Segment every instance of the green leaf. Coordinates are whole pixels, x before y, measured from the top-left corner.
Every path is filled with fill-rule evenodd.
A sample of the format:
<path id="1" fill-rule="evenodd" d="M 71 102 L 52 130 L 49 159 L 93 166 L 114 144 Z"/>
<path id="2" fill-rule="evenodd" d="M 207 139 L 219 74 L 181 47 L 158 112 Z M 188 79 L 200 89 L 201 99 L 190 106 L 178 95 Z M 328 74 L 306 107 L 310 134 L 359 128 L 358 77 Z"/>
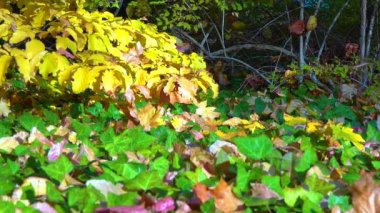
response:
<path id="1" fill-rule="evenodd" d="M 16 212 L 16 209 L 13 203 L 9 201 L 6 201 L 0 200 L 0 207 L 2 212 L 12 213 Z"/>
<path id="2" fill-rule="evenodd" d="M 128 129 L 121 134 L 116 136 L 115 137 L 114 132 L 111 128 L 104 132 L 100 135 L 100 139 L 103 143 L 105 148 L 109 153 L 111 155 L 115 155 L 120 153 L 124 153 L 126 151 L 141 151 L 149 148 L 150 146 L 156 139 L 155 137 L 148 134 L 141 128 Z"/>
<path id="3" fill-rule="evenodd" d="M 146 166 L 143 164 L 131 162 L 124 162 L 119 160 L 115 161 L 109 161 L 103 164 L 106 166 L 117 172 L 115 173 L 121 176 L 126 180 L 130 180 L 134 178 L 139 174 L 146 171 Z"/>
<path id="4" fill-rule="evenodd" d="M 55 113 L 47 109 L 43 109 L 43 113 L 46 118 L 47 118 L 48 122 L 52 125 L 56 125 L 58 124 L 60 120 L 59 116 Z"/>
<path id="5" fill-rule="evenodd" d="M 323 180 L 319 179 L 317 175 L 315 174 L 312 175 L 307 177 L 305 181 L 306 185 L 308 185 L 310 190 L 313 191 L 320 193 L 324 195 L 325 195 L 335 188 L 334 185 L 331 184 Z"/>
<path id="6" fill-rule="evenodd" d="M 88 124 L 86 124 L 82 123 L 75 119 L 72 119 L 71 122 L 71 124 L 74 130 L 77 134 L 77 138 L 82 141 L 88 139 L 90 136 L 92 129 Z"/>
<path id="7" fill-rule="evenodd" d="M 255 103 L 254 108 L 256 113 L 261 114 L 263 111 L 264 113 L 265 107 L 266 109 L 266 104 L 261 98 L 257 97 L 255 100 Z"/>
<path id="8" fill-rule="evenodd" d="M 213 198 L 211 199 L 210 199 L 204 203 L 202 204 L 201 204 L 200 208 L 202 213 L 206 213 L 215 212 L 215 203 Z"/>
<path id="9" fill-rule="evenodd" d="M 137 192 L 129 192 L 121 195 L 117 195 L 112 193 L 108 193 L 107 196 L 107 207 L 120 206 L 131 206 L 135 204 L 136 200 L 138 200 L 140 196 L 139 195 Z"/>
<path id="10" fill-rule="evenodd" d="M 56 188 L 54 184 L 48 181 L 47 182 L 47 197 L 49 201 L 54 202 L 64 202 L 64 199 L 60 191 L 57 189 Z"/>
<path id="11" fill-rule="evenodd" d="M 164 157 L 160 157 L 153 161 L 150 167 L 151 170 L 153 171 L 157 171 L 162 179 L 165 176 L 169 169 L 169 164 L 170 164 L 169 160 L 168 160 Z"/>
<path id="12" fill-rule="evenodd" d="M 306 150 L 303 155 L 299 161 L 298 165 L 295 168 L 295 170 L 299 172 L 303 172 L 310 168 L 314 163 L 318 161 L 318 158 L 316 152 L 314 148 L 310 148 Z"/>
<path id="13" fill-rule="evenodd" d="M 380 131 L 374 126 L 370 124 L 371 125 L 368 125 L 366 134 L 367 138 L 366 136 L 366 141 L 374 140 L 375 141 L 380 141 Z"/>
<path id="14" fill-rule="evenodd" d="M 273 145 L 270 139 L 265 135 L 260 135 L 262 136 L 254 137 L 238 137 L 234 139 L 239 151 L 243 154 L 247 156 L 249 158 L 255 160 L 260 160 L 271 154 L 273 150 Z"/>
<path id="15" fill-rule="evenodd" d="M 373 161 L 371 162 L 373 166 L 376 170 L 380 169 L 380 161 Z"/>
<path id="16" fill-rule="evenodd" d="M 159 173 L 160 172 L 154 171 L 150 171 L 146 172 L 143 172 L 137 176 L 133 179 L 128 181 L 126 181 L 125 185 L 127 189 L 132 190 L 143 190 L 145 191 L 150 190 L 156 188 L 165 188 L 165 186 Z"/>
<path id="17" fill-rule="evenodd" d="M 136 151 L 146 149 L 150 147 L 150 146 L 156 139 L 155 137 L 148 134 L 141 128 L 135 128 L 131 129 L 128 129 L 127 132 L 128 135 L 134 143 L 130 144 L 130 150 L 128 151 Z"/>
<path id="18" fill-rule="evenodd" d="M 17 120 L 25 130 L 30 131 L 31 131 L 33 127 L 37 127 L 37 129 L 43 132 L 45 132 L 45 123 L 42 118 L 35 116 L 28 112 L 24 112 Z"/>
<path id="19" fill-rule="evenodd" d="M 329 196 L 328 202 L 328 206 L 330 209 L 334 207 L 336 205 L 338 205 L 342 211 L 347 211 L 351 209 L 353 207 L 350 205 L 349 198 L 350 200 L 349 196 L 338 196 L 333 194 Z"/>
<path id="20" fill-rule="evenodd" d="M 303 188 L 299 186 L 295 188 L 286 188 L 283 190 L 284 196 L 284 200 L 287 205 L 293 208 L 296 203 L 297 199 L 304 195 L 304 194 L 308 192 Z"/>
<path id="21" fill-rule="evenodd" d="M 250 174 L 246 169 L 243 163 L 238 163 L 237 166 L 236 187 L 242 192 L 247 192 L 249 188 L 248 185 L 248 184 L 250 180 Z"/>
<path id="22" fill-rule="evenodd" d="M 106 114 L 107 118 L 115 120 L 120 120 L 122 117 L 122 115 L 120 111 L 115 105 L 114 103 L 111 103 L 108 108 Z"/>
<path id="23" fill-rule="evenodd" d="M 71 172 L 74 168 L 73 164 L 71 162 L 66 156 L 62 155 L 55 161 L 50 163 L 46 166 L 43 166 L 42 169 L 46 172 L 48 176 L 57 181 L 60 182 L 64 179 L 65 175 Z"/>
<path id="24" fill-rule="evenodd" d="M 103 115 L 103 114 L 105 111 L 102 104 L 98 102 L 96 102 L 96 103 L 92 105 L 86 109 L 86 112 L 90 113 L 92 115 L 97 116 L 101 115 L 99 116 Z"/>
<path id="25" fill-rule="evenodd" d="M 284 194 L 283 193 L 283 190 L 280 183 L 280 177 L 278 176 L 263 176 L 262 179 L 262 183 L 266 185 L 272 190 L 280 195 Z"/>
<path id="26" fill-rule="evenodd" d="M 98 200 L 95 189 L 87 188 L 86 188 L 73 187 L 68 190 L 67 197 L 68 197 L 67 201 L 69 206 L 73 208 L 82 212 L 93 212 L 99 202 L 97 202 Z"/>

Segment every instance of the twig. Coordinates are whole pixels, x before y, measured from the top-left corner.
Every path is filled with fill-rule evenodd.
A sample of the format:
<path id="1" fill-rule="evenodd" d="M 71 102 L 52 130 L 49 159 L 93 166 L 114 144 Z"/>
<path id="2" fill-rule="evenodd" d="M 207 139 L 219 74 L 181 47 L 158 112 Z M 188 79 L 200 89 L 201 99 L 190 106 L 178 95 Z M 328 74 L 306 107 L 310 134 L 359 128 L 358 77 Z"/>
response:
<path id="1" fill-rule="evenodd" d="M 304 37 L 305 36 L 301 35 L 299 37 L 299 57 L 300 69 L 301 75 L 299 75 L 299 83 L 302 83 L 303 81 L 303 75 L 304 71 L 303 70 L 305 63 L 304 46 Z M 304 0 L 300 0 L 300 7 L 301 5 L 300 12 L 300 20 L 304 20 L 304 10 L 305 12 L 304 4 Z"/>
<path id="2" fill-rule="evenodd" d="M 366 41 L 367 21 L 367 0 L 361 0 L 361 15 L 360 34 L 360 63 L 364 63 L 366 60 Z M 362 74 L 361 77 L 362 85 L 366 85 L 368 80 L 368 69 L 364 68 L 363 67 L 361 74 Z M 361 89 L 363 88 L 362 86 Z"/>
<path id="3" fill-rule="evenodd" d="M 239 59 L 231 57 L 215 56 L 210 56 L 210 58 L 215 59 L 220 59 L 233 61 L 243 65 L 248 69 L 253 72 L 255 73 L 262 78 L 269 84 L 271 84 L 271 82 L 258 70 L 251 66 L 245 62 Z"/>
<path id="4" fill-rule="evenodd" d="M 365 56 L 368 57 L 370 53 L 370 49 L 372 37 L 374 26 L 377 10 L 378 8 L 379 0 L 376 0 L 375 5 L 374 3 L 374 8 L 373 8 L 370 22 L 369 27 L 367 39 L 366 45 Z"/>
<path id="5" fill-rule="evenodd" d="M 218 56 L 216 55 L 221 55 L 225 52 L 223 51 L 229 52 L 234 51 L 238 51 L 242 49 L 250 49 L 252 48 L 260 50 L 270 50 L 282 53 L 283 54 L 290 56 L 296 59 L 297 59 L 298 56 L 292 52 L 281 47 L 265 44 L 243 44 L 241 45 L 237 45 L 229 47 L 224 50 L 219 50 L 211 53 L 211 55 Z"/>
<path id="6" fill-rule="evenodd" d="M 335 16 L 333 21 L 331 25 L 329 26 L 328 31 L 327 31 L 323 41 L 319 50 L 317 58 L 317 61 L 319 61 L 324 49 L 325 48 L 327 39 L 332 29 L 336 23 L 343 11 L 348 5 L 350 1 L 351 0 L 346 0 L 345 4 L 341 7 L 336 16 Z"/>

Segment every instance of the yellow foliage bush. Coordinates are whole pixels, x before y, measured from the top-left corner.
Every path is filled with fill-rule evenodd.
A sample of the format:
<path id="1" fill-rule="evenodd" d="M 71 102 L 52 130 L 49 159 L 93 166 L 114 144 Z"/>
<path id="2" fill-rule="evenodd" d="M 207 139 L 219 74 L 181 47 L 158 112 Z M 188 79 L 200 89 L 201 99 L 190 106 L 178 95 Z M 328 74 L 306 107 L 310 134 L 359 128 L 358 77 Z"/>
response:
<path id="1" fill-rule="evenodd" d="M 81 0 L 68 2 L 56 0 L 54 4 L 45 0 L 36 1 L 18 1 L 19 7 L 22 8 L 20 13 L 14 13 L 7 7 L 0 9 L 0 38 L 2 42 L 0 50 L 0 85 L 6 81 L 6 73 L 13 68 L 19 71 L 26 82 L 38 83 L 39 79 L 47 80 L 51 86 L 60 91 L 66 92 L 81 93 L 88 89 L 98 92 L 105 92 L 112 95 L 123 94 L 131 99 L 138 97 L 160 101 L 172 102 L 187 103 L 198 102 L 197 97 L 200 92 L 206 93 L 210 90 L 215 98 L 218 93 L 218 87 L 206 69 L 206 65 L 202 57 L 194 53 L 188 55 L 180 52 L 176 49 L 175 38 L 166 33 L 158 32 L 155 26 L 144 23 L 138 20 L 127 20 L 116 17 L 107 12 L 89 12 L 81 8 Z"/>

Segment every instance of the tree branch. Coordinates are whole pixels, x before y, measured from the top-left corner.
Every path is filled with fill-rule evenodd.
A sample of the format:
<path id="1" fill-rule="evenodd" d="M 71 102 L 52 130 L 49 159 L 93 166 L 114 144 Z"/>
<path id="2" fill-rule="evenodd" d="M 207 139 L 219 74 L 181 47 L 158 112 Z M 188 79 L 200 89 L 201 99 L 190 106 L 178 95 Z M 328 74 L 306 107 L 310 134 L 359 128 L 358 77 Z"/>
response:
<path id="1" fill-rule="evenodd" d="M 224 52 L 228 52 L 237 51 L 244 49 L 251 49 L 251 48 L 259 50 L 269 50 L 279 52 L 288 56 L 292 57 L 296 59 L 298 58 L 298 56 L 292 52 L 281 47 L 265 44 L 243 44 L 241 45 L 237 45 L 229 47 L 225 49 L 216 51 L 211 53 L 212 56 L 224 55 Z"/>

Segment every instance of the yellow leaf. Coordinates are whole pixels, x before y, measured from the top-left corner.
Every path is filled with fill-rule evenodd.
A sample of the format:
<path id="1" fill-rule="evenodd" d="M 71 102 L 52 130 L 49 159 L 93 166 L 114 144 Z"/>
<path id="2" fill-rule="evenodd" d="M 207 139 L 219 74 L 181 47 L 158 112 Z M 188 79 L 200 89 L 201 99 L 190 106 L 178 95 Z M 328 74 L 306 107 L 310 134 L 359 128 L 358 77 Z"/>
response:
<path id="1" fill-rule="evenodd" d="M 322 124 L 318 122 L 308 122 L 306 127 L 306 131 L 309 133 L 313 133 L 318 131 L 321 126 L 322 128 Z"/>
<path id="2" fill-rule="evenodd" d="M 15 55 L 14 57 L 16 61 L 16 63 L 18 67 L 19 72 L 23 75 L 24 80 L 28 82 L 34 75 L 31 65 L 28 60 L 23 57 L 24 56 L 19 55 Z"/>
<path id="3" fill-rule="evenodd" d="M 19 142 L 13 137 L 2 137 L 4 138 L 0 138 L 0 150 L 5 151 L 7 153 L 11 153 L 19 144 Z"/>
<path id="4" fill-rule="evenodd" d="M 45 45 L 41 41 L 36 39 L 32 39 L 32 40 L 26 43 L 26 49 L 25 47 L 26 57 L 29 59 L 31 59 L 43 52 L 45 51 Z"/>
<path id="5" fill-rule="evenodd" d="M 62 70 L 62 71 L 58 73 L 58 83 L 61 85 L 63 85 L 69 82 L 67 81 L 70 81 L 71 73 L 75 70 L 81 66 L 78 64 L 74 64 L 67 67 L 67 68 Z"/>
<path id="6" fill-rule="evenodd" d="M 105 43 L 103 41 L 102 36 L 101 36 L 98 34 L 92 34 L 88 35 L 88 49 L 90 50 L 102 52 L 107 52 L 107 48 Z"/>
<path id="7" fill-rule="evenodd" d="M 139 118 L 140 123 L 144 128 L 144 129 L 148 131 L 149 130 L 153 127 L 156 127 L 164 124 L 164 122 L 162 118 L 164 111 L 164 109 L 159 107 L 157 108 L 150 104 L 148 104 L 140 109 L 137 114 L 138 120 Z"/>
<path id="8" fill-rule="evenodd" d="M 200 75 L 200 79 L 204 81 L 206 84 L 206 89 L 209 88 L 210 88 L 213 94 L 213 98 L 215 98 L 217 97 L 219 92 L 219 88 L 218 84 L 216 84 L 213 78 L 206 72 L 201 72 Z M 203 91 L 206 92 L 206 90 Z"/>
<path id="9" fill-rule="evenodd" d="M 3 55 L 1 56 L 0 57 L 0 85 L 4 82 L 5 78 L 5 75 L 9 67 L 12 57 L 8 55 Z"/>
<path id="10" fill-rule="evenodd" d="M 256 131 L 256 129 L 265 129 L 265 128 L 261 123 L 257 121 L 253 121 L 253 122 L 247 125 L 244 125 L 244 128 L 247 129 L 248 129 L 252 132 Z"/>
<path id="11" fill-rule="evenodd" d="M 286 123 L 287 124 L 292 126 L 297 125 L 303 125 L 307 123 L 307 119 L 303 117 L 294 117 L 287 114 L 284 114 L 284 119 Z"/>
<path id="12" fill-rule="evenodd" d="M 9 40 L 10 43 L 12 44 L 16 44 L 20 42 L 25 40 L 25 39 L 30 37 L 28 33 L 28 32 L 20 30 L 16 30 L 18 31 L 14 32 L 12 36 Z"/>
<path id="13" fill-rule="evenodd" d="M 234 118 L 231 118 L 223 122 L 222 125 L 226 125 L 234 127 L 242 124 L 249 124 L 249 121 L 247 120 L 236 117 L 232 117 Z"/>
<path id="14" fill-rule="evenodd" d="M 218 130 L 215 132 L 218 137 L 223 140 L 230 141 L 234 138 L 237 137 L 239 137 L 246 136 L 246 135 L 245 131 L 231 132 L 226 133 L 219 130 Z"/>
<path id="15" fill-rule="evenodd" d="M 148 72 L 142 69 L 138 69 L 136 72 L 135 77 L 135 84 L 138 85 L 145 85 L 149 77 L 148 73 L 146 73 Z"/>
<path id="16" fill-rule="evenodd" d="M 42 76 L 42 77 L 46 79 L 50 73 L 54 73 L 57 71 L 58 67 L 58 62 L 55 55 L 51 53 L 47 53 L 43 59 L 43 61 L 39 67 L 39 72 Z"/>
<path id="17" fill-rule="evenodd" d="M 202 118 L 209 119 L 214 119 L 220 116 L 220 113 L 216 112 L 215 111 L 216 107 L 207 107 L 207 101 L 205 101 L 198 104 L 197 105 L 196 114 L 200 115 Z"/>
<path id="18" fill-rule="evenodd" d="M 188 121 L 189 120 L 184 119 L 183 117 L 179 115 L 175 115 L 171 120 L 170 122 L 171 124 L 177 132 L 180 132 L 185 130 L 188 126 L 186 125 Z"/>
<path id="19" fill-rule="evenodd" d="M 62 48 L 63 49 L 69 49 L 73 54 L 77 53 L 77 47 L 76 43 L 68 38 L 59 36 L 57 36 L 56 39 L 56 48 L 57 50 Z"/>
<path id="20" fill-rule="evenodd" d="M 96 81 L 96 77 L 98 76 L 98 72 L 94 72 L 94 70 L 91 70 L 90 67 L 79 67 L 75 72 L 73 76 L 72 87 L 72 89 L 74 93 L 78 93 L 82 92 L 88 88 L 91 88 L 93 83 Z"/>
<path id="21" fill-rule="evenodd" d="M 363 144 L 365 141 L 360 134 L 355 133 L 352 128 L 348 127 L 345 127 L 341 124 L 334 124 L 330 122 L 329 121 L 328 126 L 332 129 L 333 133 L 333 137 L 338 140 L 344 140 L 352 142 L 359 150 L 363 150 L 364 149 L 364 145 Z"/>
<path id="22" fill-rule="evenodd" d="M 107 70 L 103 72 L 102 79 L 103 87 L 106 92 L 110 92 L 114 93 L 115 89 L 119 86 L 121 85 L 120 79 L 119 81 L 114 75 L 114 72 L 111 70 Z"/>

